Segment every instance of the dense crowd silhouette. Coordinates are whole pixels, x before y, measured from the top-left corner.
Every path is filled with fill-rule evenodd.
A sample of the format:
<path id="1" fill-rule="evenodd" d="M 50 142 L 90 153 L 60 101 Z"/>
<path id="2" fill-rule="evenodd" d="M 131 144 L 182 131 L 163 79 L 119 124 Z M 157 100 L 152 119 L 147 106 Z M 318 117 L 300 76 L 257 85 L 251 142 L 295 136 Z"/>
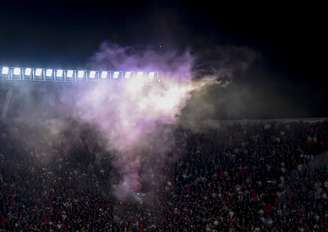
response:
<path id="1" fill-rule="evenodd" d="M 112 194 L 112 184 L 118 176 L 111 164 L 112 155 L 103 151 L 100 144 L 88 144 L 90 134 L 89 129 L 82 130 L 80 135 L 68 150 L 60 141 L 55 141 L 56 155 L 50 162 L 40 162 L 38 151 L 17 143 L 14 138 L 19 134 L 20 128 L 0 123 L 0 231 L 180 231 L 207 231 L 211 232 L 226 231 L 328 231 L 328 171 L 325 154 L 328 149 L 328 120 L 312 121 L 270 121 L 236 122 L 222 125 L 218 128 L 195 132 L 180 128 L 175 131 L 177 146 L 172 150 L 174 161 L 161 176 L 157 176 L 159 184 L 151 193 L 144 192 L 136 193 L 140 200 L 120 200 Z M 68 129 L 66 138 L 71 136 Z"/>

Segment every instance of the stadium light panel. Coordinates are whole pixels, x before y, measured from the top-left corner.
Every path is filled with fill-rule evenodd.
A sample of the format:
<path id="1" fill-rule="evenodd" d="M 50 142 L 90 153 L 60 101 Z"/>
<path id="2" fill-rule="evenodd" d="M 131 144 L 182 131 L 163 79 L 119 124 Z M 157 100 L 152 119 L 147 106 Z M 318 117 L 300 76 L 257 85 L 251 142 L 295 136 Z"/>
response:
<path id="1" fill-rule="evenodd" d="M 16 75 L 17 76 L 21 74 L 21 68 L 17 67 L 13 68 L 13 75 Z"/>
<path id="2" fill-rule="evenodd" d="M 140 71 L 136 72 L 132 71 L 113 71 L 81 70 L 77 70 L 71 69 L 67 70 L 63 69 L 43 68 L 21 67 L 0 66 L 0 74 L 6 79 L 15 80 L 19 80 L 22 78 L 25 80 L 33 80 L 31 79 L 40 80 L 66 80 L 70 81 L 79 80 L 90 80 L 103 79 L 101 80 L 110 79 L 125 79 L 138 78 L 139 80 L 146 81 L 146 77 L 149 80 L 159 80 L 159 75 L 155 72 L 146 72 Z"/>
<path id="3" fill-rule="evenodd" d="M 150 78 L 148 79 L 154 80 L 155 78 L 155 72 L 149 72 L 148 77 Z"/>
<path id="4" fill-rule="evenodd" d="M 91 79 L 95 79 L 96 77 L 96 71 L 90 71 L 89 74 L 89 78 Z"/>
<path id="5" fill-rule="evenodd" d="M 137 78 L 143 78 L 144 77 L 144 73 L 142 72 L 137 72 Z"/>
<path id="6" fill-rule="evenodd" d="M 3 68 L 2 66 L 1 74 L 4 75 L 8 75 L 9 73 L 9 67 L 5 66 Z"/>
<path id="7" fill-rule="evenodd" d="M 108 75 L 108 72 L 106 71 L 102 71 L 101 73 L 101 77 L 100 75 L 101 79 L 107 79 Z"/>
<path id="8" fill-rule="evenodd" d="M 74 71 L 72 70 L 67 70 L 67 77 L 69 78 L 73 78 Z"/>
<path id="9" fill-rule="evenodd" d="M 81 70 L 78 70 L 77 73 L 77 78 L 82 79 L 83 79 L 85 75 L 85 71 Z"/>
<path id="10" fill-rule="evenodd" d="M 121 74 L 117 71 L 114 71 L 113 74 L 113 79 L 118 79 L 119 78 L 119 74 Z"/>
<path id="11" fill-rule="evenodd" d="M 126 71 L 124 76 L 127 80 L 128 79 L 131 77 L 132 74 L 129 70 L 127 73 Z"/>
<path id="12" fill-rule="evenodd" d="M 51 69 L 46 69 L 46 75 L 47 77 L 51 77 L 53 74 L 53 70 Z"/>
<path id="13" fill-rule="evenodd" d="M 42 76 L 42 69 L 40 68 L 36 68 L 35 71 L 35 76 L 39 77 Z"/>
<path id="14" fill-rule="evenodd" d="M 61 78 L 63 77 L 64 71 L 61 69 L 57 69 L 56 72 L 56 77 Z"/>
<path id="15" fill-rule="evenodd" d="M 31 76 L 32 72 L 32 68 L 25 68 L 24 75 L 27 76 Z"/>

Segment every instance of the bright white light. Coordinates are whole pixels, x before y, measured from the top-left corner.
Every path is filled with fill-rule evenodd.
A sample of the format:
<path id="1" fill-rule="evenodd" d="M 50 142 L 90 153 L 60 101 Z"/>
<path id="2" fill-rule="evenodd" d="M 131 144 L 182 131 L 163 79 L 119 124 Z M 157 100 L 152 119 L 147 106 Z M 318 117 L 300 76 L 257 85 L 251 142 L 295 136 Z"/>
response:
<path id="1" fill-rule="evenodd" d="M 148 76 L 150 78 L 148 79 L 154 80 L 155 76 L 155 72 L 149 72 Z"/>
<path id="2" fill-rule="evenodd" d="M 130 78 L 132 73 L 130 72 L 125 72 L 125 78 L 128 79 Z"/>
<path id="3" fill-rule="evenodd" d="M 117 71 L 116 70 L 113 74 L 113 79 L 115 79 L 119 78 L 119 72 Z"/>
<path id="4" fill-rule="evenodd" d="M 78 70 L 77 74 L 77 78 L 81 79 L 85 78 L 84 77 L 85 72 L 82 70 Z"/>
<path id="5" fill-rule="evenodd" d="M 27 76 L 31 76 L 32 72 L 32 68 L 25 68 L 25 70 L 24 75 Z"/>
<path id="6" fill-rule="evenodd" d="M 144 74 L 143 72 L 137 72 L 137 78 L 143 78 Z"/>
<path id="7" fill-rule="evenodd" d="M 16 75 L 20 75 L 21 73 L 21 68 L 17 67 L 16 66 L 13 70 L 13 74 Z"/>
<path id="8" fill-rule="evenodd" d="M 2 68 L 2 72 L 1 70 L 2 75 L 8 75 L 9 73 L 9 67 L 5 66 L 3 67 Z"/>
<path id="9" fill-rule="evenodd" d="M 72 70 L 67 70 L 67 77 L 69 78 L 73 78 L 73 75 L 74 71 Z"/>
<path id="10" fill-rule="evenodd" d="M 53 70 L 51 69 L 46 69 L 46 75 L 47 77 L 51 77 L 53 74 Z"/>
<path id="11" fill-rule="evenodd" d="M 35 75 L 39 77 L 42 75 L 42 69 L 40 68 L 36 68 L 35 71 Z"/>
<path id="12" fill-rule="evenodd" d="M 108 76 L 108 72 L 106 71 L 102 71 L 101 74 L 101 79 L 106 79 Z"/>
<path id="13" fill-rule="evenodd" d="M 57 71 L 56 69 L 56 77 L 60 77 L 59 78 L 63 77 L 63 70 L 62 69 L 58 69 Z"/>
<path id="14" fill-rule="evenodd" d="M 89 77 L 90 79 L 94 79 L 96 76 L 96 71 L 90 71 L 89 73 Z"/>

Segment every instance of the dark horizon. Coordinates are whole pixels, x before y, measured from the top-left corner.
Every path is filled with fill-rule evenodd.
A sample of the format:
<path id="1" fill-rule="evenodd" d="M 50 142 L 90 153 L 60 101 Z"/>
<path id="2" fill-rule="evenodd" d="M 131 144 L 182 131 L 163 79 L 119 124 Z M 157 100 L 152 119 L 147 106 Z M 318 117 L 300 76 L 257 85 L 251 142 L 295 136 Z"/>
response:
<path id="1" fill-rule="evenodd" d="M 324 117 L 328 115 L 326 104 L 328 100 L 327 86 L 328 82 L 323 73 L 324 37 L 324 21 L 319 6 L 267 3 L 263 5 L 233 4 L 223 3 L 217 4 L 204 2 L 196 4 L 185 1 L 178 2 L 143 1 L 135 2 L 75 3 L 31 1 L 27 2 L 13 1 L 9 3 L 3 3 L 0 12 L 0 64 L 54 66 L 59 65 L 75 67 L 87 65 L 90 58 L 104 41 L 132 47 L 138 50 L 149 48 L 160 50 L 183 50 L 188 48 L 197 53 L 211 49 L 216 46 L 242 46 L 256 51 L 261 57 L 242 77 L 234 79 L 233 87 L 235 92 L 240 88 L 256 94 L 251 96 L 240 95 L 244 108 L 232 117 L 246 118 L 295 117 Z"/>

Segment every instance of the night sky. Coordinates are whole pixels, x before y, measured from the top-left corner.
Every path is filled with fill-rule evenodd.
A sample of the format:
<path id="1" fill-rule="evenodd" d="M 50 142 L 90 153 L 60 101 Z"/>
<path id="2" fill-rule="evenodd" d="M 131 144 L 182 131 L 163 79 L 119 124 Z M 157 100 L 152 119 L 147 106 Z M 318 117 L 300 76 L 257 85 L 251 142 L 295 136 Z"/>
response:
<path id="1" fill-rule="evenodd" d="M 325 56 L 326 40 L 324 35 L 327 28 L 324 18 L 324 7 L 318 5 L 277 3 L 265 1 L 261 4 L 243 4 L 233 1 L 222 3 L 218 1 L 175 1 L 104 1 L 107 3 L 98 3 L 94 1 L 79 2 L 57 1 L 12 1 L 0 2 L 0 63 L 11 65 L 54 66 L 58 65 L 70 67 L 84 66 L 99 47 L 102 42 L 107 41 L 142 49 L 146 47 L 179 50 L 189 48 L 199 51 L 218 45 L 244 46 L 255 50 L 263 57 L 259 63 L 241 78 L 236 80 L 238 87 L 255 89 L 259 95 L 250 99 L 265 102 L 257 109 L 244 110 L 244 116 L 263 117 L 320 117 L 328 115 L 328 106 L 327 79 L 324 70 L 327 65 Z"/>

